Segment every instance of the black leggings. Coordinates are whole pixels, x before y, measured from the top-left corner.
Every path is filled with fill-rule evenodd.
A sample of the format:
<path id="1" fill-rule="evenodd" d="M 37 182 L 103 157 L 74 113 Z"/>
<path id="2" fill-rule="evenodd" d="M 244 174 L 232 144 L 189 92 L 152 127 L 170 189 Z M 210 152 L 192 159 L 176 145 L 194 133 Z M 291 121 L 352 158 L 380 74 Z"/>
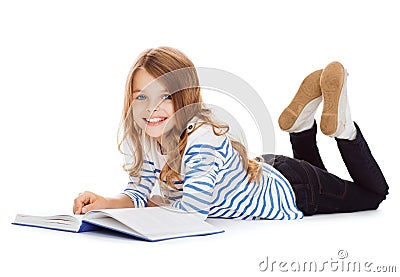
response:
<path id="1" fill-rule="evenodd" d="M 327 171 L 321 159 L 316 143 L 316 139 L 317 127 L 315 122 L 312 129 L 297 133 L 290 133 L 290 139 L 292 146 L 294 158 L 278 155 L 267 154 L 262 156 L 265 161 L 273 166 L 285 176 L 291 184 L 295 194 L 297 207 L 306 215 L 342 212 L 350 212 L 377 209 L 380 203 L 385 199 L 388 192 L 388 185 L 365 140 L 357 124 L 355 124 L 357 131 L 357 135 L 355 140 L 336 139 L 338 147 L 344 162 L 353 181 L 344 180 Z"/>

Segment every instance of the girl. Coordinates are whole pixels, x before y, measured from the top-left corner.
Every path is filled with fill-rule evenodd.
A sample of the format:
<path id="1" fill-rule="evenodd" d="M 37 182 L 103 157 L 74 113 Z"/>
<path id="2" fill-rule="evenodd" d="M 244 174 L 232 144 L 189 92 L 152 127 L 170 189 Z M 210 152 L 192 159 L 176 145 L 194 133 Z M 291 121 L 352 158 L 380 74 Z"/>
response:
<path id="1" fill-rule="evenodd" d="M 279 118 L 279 124 L 282 129 L 289 132 L 295 158 L 276 155 L 265 155 L 256 159 L 248 159 L 245 146 L 228 135 L 229 126 L 216 120 L 202 101 L 197 73 L 191 61 L 180 51 L 167 47 L 161 47 L 143 52 L 132 67 L 127 79 L 121 127 L 122 135 L 118 147 L 127 158 L 124 168 L 129 174 L 131 180 L 125 190 L 118 197 L 104 197 L 91 192 L 83 192 L 75 199 L 73 210 L 76 215 L 93 209 L 116 208 L 140 208 L 157 205 L 170 206 L 194 213 L 203 219 L 210 217 L 248 219 L 298 219 L 306 215 L 337 212 L 350 212 L 377 208 L 388 192 L 388 187 L 380 169 L 372 156 L 359 128 L 351 119 L 346 97 L 346 72 L 341 64 L 336 62 L 330 64 L 323 70 L 316 71 L 306 77 L 292 101 Z M 343 180 L 327 172 L 320 157 L 316 144 L 316 126 L 314 115 L 318 105 L 323 99 L 324 105 L 321 121 L 321 128 L 323 133 L 336 138 L 340 152 L 354 182 Z M 153 195 L 158 188 L 162 195 Z"/>

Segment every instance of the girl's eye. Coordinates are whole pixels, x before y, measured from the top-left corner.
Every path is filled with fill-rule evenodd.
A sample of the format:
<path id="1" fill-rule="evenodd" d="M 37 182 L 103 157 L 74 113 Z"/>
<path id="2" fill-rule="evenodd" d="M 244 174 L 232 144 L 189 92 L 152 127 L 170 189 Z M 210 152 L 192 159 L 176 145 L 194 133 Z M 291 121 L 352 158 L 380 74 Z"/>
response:
<path id="1" fill-rule="evenodd" d="M 172 98 L 170 94 L 165 94 L 167 95 L 163 95 L 162 99 L 163 97 L 163 100 L 171 100 Z"/>
<path id="2" fill-rule="evenodd" d="M 136 98 L 136 100 L 145 100 L 146 98 L 146 96 L 144 95 L 138 95 Z"/>

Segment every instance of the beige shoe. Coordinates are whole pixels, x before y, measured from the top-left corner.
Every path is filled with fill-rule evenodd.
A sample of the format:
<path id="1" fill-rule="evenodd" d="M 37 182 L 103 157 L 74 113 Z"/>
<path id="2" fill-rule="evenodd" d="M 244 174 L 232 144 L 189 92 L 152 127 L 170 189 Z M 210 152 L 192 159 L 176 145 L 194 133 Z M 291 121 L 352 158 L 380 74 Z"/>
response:
<path id="1" fill-rule="evenodd" d="M 347 97 L 347 72 L 341 63 L 337 62 L 331 62 L 323 71 L 320 80 L 320 82 L 324 103 L 321 117 L 320 126 L 321 131 L 326 135 L 334 137 L 350 139 L 354 139 L 356 132 L 354 124 L 351 118 L 350 110 Z"/>
<path id="2" fill-rule="evenodd" d="M 300 132 L 309 129 L 313 126 L 314 122 L 314 116 L 319 104 L 322 100 L 322 94 L 320 84 L 320 80 L 322 69 L 314 72 L 310 74 L 304 79 L 299 88 L 296 94 L 287 108 L 285 108 L 279 118 L 278 122 L 280 127 L 283 131 L 292 132 Z"/>

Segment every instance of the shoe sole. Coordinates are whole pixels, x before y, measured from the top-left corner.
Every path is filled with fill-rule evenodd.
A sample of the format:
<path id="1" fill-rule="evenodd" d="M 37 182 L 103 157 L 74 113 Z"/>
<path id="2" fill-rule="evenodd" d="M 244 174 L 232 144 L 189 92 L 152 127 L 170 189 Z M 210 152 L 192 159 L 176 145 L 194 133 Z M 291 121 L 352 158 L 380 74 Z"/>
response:
<path id="1" fill-rule="evenodd" d="M 321 131 L 326 135 L 331 136 L 335 133 L 338 127 L 338 114 L 339 102 L 342 89 L 344 83 L 345 71 L 343 65 L 338 62 L 332 62 L 324 69 L 321 76 L 320 83 L 324 101 L 323 108 L 321 116 L 320 127 Z"/>
<path id="2" fill-rule="evenodd" d="M 320 79 L 322 72 L 322 68 L 310 74 L 304 79 L 299 88 L 297 92 L 289 105 L 284 110 L 278 119 L 278 123 L 280 127 L 283 131 L 289 130 L 294 124 L 303 110 L 310 102 L 319 97 L 321 97 L 322 94 L 320 86 Z"/>

